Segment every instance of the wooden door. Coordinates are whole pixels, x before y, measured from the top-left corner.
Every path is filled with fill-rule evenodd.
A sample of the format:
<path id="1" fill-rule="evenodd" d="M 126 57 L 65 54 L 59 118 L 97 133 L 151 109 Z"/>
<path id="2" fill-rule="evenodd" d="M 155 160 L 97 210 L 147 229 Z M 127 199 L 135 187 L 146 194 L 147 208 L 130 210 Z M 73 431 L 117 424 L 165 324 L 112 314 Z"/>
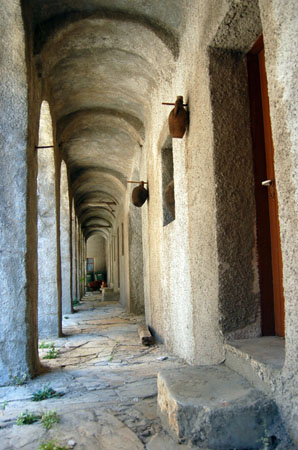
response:
<path id="1" fill-rule="evenodd" d="M 282 261 L 278 212 L 278 203 L 275 180 L 274 165 L 274 150 L 272 137 L 268 94 L 263 41 L 261 36 L 248 55 L 248 65 L 251 111 L 251 117 L 255 178 L 255 185 L 257 216 L 257 235 L 261 294 L 262 328 L 264 335 L 276 334 L 284 337 L 284 302 L 282 276 Z"/>

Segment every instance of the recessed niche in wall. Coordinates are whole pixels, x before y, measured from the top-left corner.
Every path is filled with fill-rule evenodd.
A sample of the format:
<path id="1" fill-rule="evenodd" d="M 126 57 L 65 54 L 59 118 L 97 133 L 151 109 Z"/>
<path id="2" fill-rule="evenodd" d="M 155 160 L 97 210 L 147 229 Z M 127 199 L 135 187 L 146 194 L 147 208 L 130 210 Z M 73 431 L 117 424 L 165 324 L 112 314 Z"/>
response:
<path id="1" fill-rule="evenodd" d="M 169 135 L 161 151 L 162 175 L 162 193 L 163 215 L 163 226 L 167 225 L 175 219 L 175 206 L 174 183 L 174 173 L 173 156 L 172 143 L 172 139 Z"/>

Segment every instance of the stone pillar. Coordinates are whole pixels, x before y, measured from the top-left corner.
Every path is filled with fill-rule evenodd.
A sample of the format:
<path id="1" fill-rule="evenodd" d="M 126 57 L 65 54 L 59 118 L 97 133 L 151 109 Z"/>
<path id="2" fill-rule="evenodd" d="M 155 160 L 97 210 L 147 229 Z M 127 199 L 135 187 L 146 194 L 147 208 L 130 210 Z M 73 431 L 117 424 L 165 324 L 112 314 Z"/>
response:
<path id="1" fill-rule="evenodd" d="M 129 311 L 136 314 L 140 314 L 144 313 L 144 287 L 143 264 L 143 254 L 142 231 L 142 213 L 141 208 L 137 208 L 132 205 L 130 205 L 128 220 L 129 224 L 128 231 L 128 241 L 129 263 L 129 299 L 130 297 L 129 306 L 130 304 Z"/>
<path id="2" fill-rule="evenodd" d="M 81 230 L 80 225 L 79 228 L 79 276 L 79 286 L 80 298 L 82 298 L 85 293 L 85 279 L 84 260 L 84 237 Z"/>
<path id="3" fill-rule="evenodd" d="M 108 247 L 108 264 L 109 268 L 108 277 L 108 285 L 110 286 L 112 282 L 112 237 L 110 234 L 109 238 Z"/>
<path id="4" fill-rule="evenodd" d="M 87 256 L 86 247 L 86 241 L 84 236 L 82 233 L 82 275 L 84 279 L 83 284 L 83 294 L 81 295 L 85 295 L 86 289 L 86 254 Z"/>
<path id="5" fill-rule="evenodd" d="M 110 236 L 109 236 L 106 241 L 105 246 L 106 259 L 107 275 L 107 284 L 110 285 L 111 277 L 111 245 Z"/>
<path id="6" fill-rule="evenodd" d="M 70 220 L 71 242 L 71 299 L 78 299 L 77 287 L 76 280 L 77 279 L 76 272 L 76 219 L 73 198 L 70 203 L 70 213 L 71 211 Z"/>
<path id="7" fill-rule="evenodd" d="M 55 173 L 54 148 L 38 149 L 38 271 L 39 275 L 38 280 L 38 324 L 39 336 L 57 336 L 59 332 L 57 276 L 57 245 L 55 182 Z M 52 123 L 48 102 L 43 102 L 40 115 L 39 142 L 39 146 L 46 146 L 53 145 L 53 140 Z"/>
<path id="8" fill-rule="evenodd" d="M 36 235 L 34 210 L 30 217 L 26 208 L 27 203 L 34 206 L 35 198 L 27 200 L 28 191 L 26 187 L 30 186 L 35 197 L 35 183 L 34 179 L 36 164 L 34 142 L 29 152 L 31 156 L 32 163 L 28 168 L 27 161 L 28 104 L 27 68 L 25 61 L 25 40 L 20 1 L 3 0 L 1 4 L 0 25 L 0 99 L 0 136 L 0 171 L 1 175 L 0 188 L 0 292 L 1 304 L 0 327 L 0 385 L 11 382 L 15 376 L 34 375 L 38 367 L 36 324 L 36 308 L 37 292 L 35 288 L 37 275 L 36 258 Z M 33 217 L 33 224 L 31 230 L 29 225 Z M 29 263 L 32 259 L 31 268 Z"/>
<path id="9" fill-rule="evenodd" d="M 80 297 L 79 274 L 79 243 L 78 224 L 78 220 L 76 216 L 75 216 L 74 220 L 75 226 L 75 263 L 74 261 L 75 267 L 75 273 L 76 293 L 76 297 L 79 301 Z"/>
<path id="10" fill-rule="evenodd" d="M 70 245 L 70 221 L 69 206 L 68 183 L 66 164 L 62 160 L 61 171 L 60 198 L 60 236 L 61 258 L 62 293 L 62 314 L 68 314 L 72 312 L 71 299 L 71 276 Z"/>

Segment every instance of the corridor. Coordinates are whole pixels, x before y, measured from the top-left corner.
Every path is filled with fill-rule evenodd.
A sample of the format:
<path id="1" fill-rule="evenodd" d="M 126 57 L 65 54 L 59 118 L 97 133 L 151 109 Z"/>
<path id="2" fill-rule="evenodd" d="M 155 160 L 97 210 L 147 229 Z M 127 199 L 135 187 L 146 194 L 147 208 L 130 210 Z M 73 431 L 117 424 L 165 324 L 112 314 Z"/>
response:
<path id="1" fill-rule="evenodd" d="M 298 447 L 298 261 L 297 78 L 298 9 L 296 0 L 0 0 L 0 372 L 0 448 L 36 450 L 48 439 L 56 439 L 58 448 L 171 450 L 189 445 L 211 450 L 291 450 Z M 137 329 L 144 320 L 157 344 L 147 348 L 140 345 Z M 48 410 L 60 422 L 47 432 L 41 424 Z M 26 408 L 39 416 L 32 425 L 20 426 L 15 422 L 25 420 Z M 39 404 L 31 401 L 33 395 L 48 397 Z"/>
<path id="2" fill-rule="evenodd" d="M 49 349 L 39 349 L 42 363 L 49 371 L 22 385 L 0 388 L 0 450 L 37 450 L 40 444 L 55 440 L 58 445 L 79 450 L 142 450 L 169 450 L 191 448 L 183 445 L 177 445 L 163 429 L 157 414 L 157 395 L 156 374 L 162 369 L 169 369 L 184 365 L 181 360 L 168 354 L 164 346 L 159 344 L 149 347 L 142 346 L 137 332 L 139 323 L 143 322 L 143 317 L 125 313 L 119 302 L 102 302 L 99 293 L 88 293 L 76 308 L 77 312 L 71 316 L 63 316 L 64 338 L 39 341 L 39 347 L 52 343 L 58 352 L 57 359 L 43 359 Z M 21 426 L 16 425 L 17 417 L 26 410 L 40 416 L 49 410 L 57 412 L 60 422 L 47 432 L 40 422 Z M 30 400 L 34 392 L 42 389 L 46 384 L 64 396 L 36 402 Z"/>

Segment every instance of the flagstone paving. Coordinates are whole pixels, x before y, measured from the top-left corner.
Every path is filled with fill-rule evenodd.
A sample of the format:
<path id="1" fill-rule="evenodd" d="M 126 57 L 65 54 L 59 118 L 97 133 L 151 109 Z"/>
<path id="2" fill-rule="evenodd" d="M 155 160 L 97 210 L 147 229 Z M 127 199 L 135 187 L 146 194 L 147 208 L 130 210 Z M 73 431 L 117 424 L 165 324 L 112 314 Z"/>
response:
<path id="1" fill-rule="evenodd" d="M 54 439 L 60 447 L 91 450 L 137 450 L 141 449 L 154 450 L 182 450 L 192 448 L 191 446 L 176 444 L 162 427 L 157 411 L 157 372 L 162 369 L 171 369 L 185 365 L 183 361 L 168 353 L 163 345 L 158 344 L 151 347 L 145 347 L 140 344 L 137 330 L 144 317 L 127 314 L 118 302 L 103 302 L 99 294 L 90 293 L 84 297 L 75 314 L 64 316 L 63 323 L 63 331 L 66 337 L 43 340 L 45 344 L 53 343 L 59 353 L 56 359 L 43 359 L 49 349 L 40 349 L 40 358 L 45 370 L 43 374 L 21 386 L 0 387 L 0 449 L 7 450 L 21 449 L 30 450 L 37 450 L 41 443 Z M 27 410 L 41 417 L 47 410 L 56 411 L 60 420 L 51 430 L 45 430 L 40 421 L 30 425 L 17 426 L 16 422 L 18 415 Z M 46 385 L 51 387 L 62 396 L 37 402 L 31 400 L 33 394 Z"/>

